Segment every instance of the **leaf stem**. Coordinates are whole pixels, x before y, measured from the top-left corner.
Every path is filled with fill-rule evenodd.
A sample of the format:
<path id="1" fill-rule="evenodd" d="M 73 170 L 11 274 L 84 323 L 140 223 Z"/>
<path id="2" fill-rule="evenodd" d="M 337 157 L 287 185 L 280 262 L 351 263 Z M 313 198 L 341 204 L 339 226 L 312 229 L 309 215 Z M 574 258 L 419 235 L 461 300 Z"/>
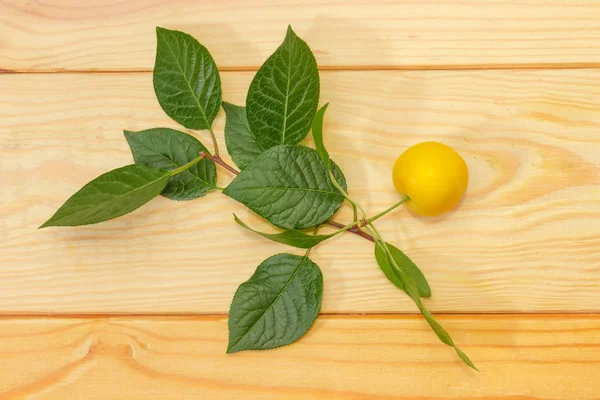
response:
<path id="1" fill-rule="evenodd" d="M 219 157 L 219 151 L 215 133 L 214 132 L 211 126 L 208 129 L 209 133 L 210 133 L 214 148 L 214 152 L 216 157 Z"/>
<path id="2" fill-rule="evenodd" d="M 321 226 L 319 225 L 318 225 L 314 227 L 312 235 L 317 235 L 318 232 Z M 313 247 L 309 247 L 311 248 L 308 248 L 305 254 L 305 257 L 307 257 L 309 256 L 311 251 Z"/>
<path id="3" fill-rule="evenodd" d="M 404 203 L 409 200 L 408 196 L 404 195 L 402 199 L 397 203 L 393 205 L 387 209 L 377 214 L 376 215 L 365 220 L 365 225 L 366 225 L 376 220 L 390 212 Z"/>
<path id="4" fill-rule="evenodd" d="M 366 226 L 368 230 L 368 226 L 369 224 L 387 214 L 409 200 L 408 196 L 404 195 L 402 199 L 397 203 L 388 208 L 372 217 L 363 219 L 359 221 L 356 214 L 354 216 L 354 222 L 348 225 L 343 224 L 332 220 L 329 220 L 324 223 L 325 224 L 342 229 L 349 226 L 346 230 L 357 235 L 362 237 L 372 242 L 376 242 L 375 238 L 371 235 L 359 229 Z M 337 189 L 343 192 L 341 188 Z"/>
<path id="5" fill-rule="evenodd" d="M 353 217 L 355 222 L 358 222 L 358 210 L 360 210 L 362 215 L 362 219 L 366 219 L 366 214 L 363 208 L 349 196 L 347 192 L 341 187 L 337 181 L 330 168 L 329 170 L 330 178 L 333 184 L 344 197 L 351 205 L 353 209 Z"/>
<path id="6" fill-rule="evenodd" d="M 176 169 L 172 170 L 169 175 L 169 176 L 173 176 L 178 174 L 186 170 L 192 166 L 196 164 L 204 158 L 205 157 L 200 156 Z"/>
<path id="7" fill-rule="evenodd" d="M 356 222 L 358 222 L 358 210 L 356 206 L 355 205 L 351 205 L 353 206 L 353 220 Z"/>
<path id="8" fill-rule="evenodd" d="M 358 220 L 357 215 L 357 206 L 355 202 L 350 198 L 346 192 L 337 181 L 331 169 L 329 169 L 330 180 L 336 188 L 343 196 L 352 206 L 354 215 L 354 220 L 356 221 Z"/>
<path id="9" fill-rule="evenodd" d="M 202 158 L 213 161 L 214 162 L 227 170 L 233 174 L 237 176 L 240 172 L 225 162 L 218 154 L 212 155 L 208 153 L 204 152 L 200 152 L 200 158 Z"/>

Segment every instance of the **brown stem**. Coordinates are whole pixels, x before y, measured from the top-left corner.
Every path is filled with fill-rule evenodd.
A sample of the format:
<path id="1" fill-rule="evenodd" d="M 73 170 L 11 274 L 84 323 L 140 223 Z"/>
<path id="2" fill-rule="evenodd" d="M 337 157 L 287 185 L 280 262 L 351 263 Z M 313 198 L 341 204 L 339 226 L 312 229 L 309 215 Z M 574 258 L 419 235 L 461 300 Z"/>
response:
<path id="1" fill-rule="evenodd" d="M 235 175 L 237 175 L 240 173 L 236 169 L 229 165 L 218 155 L 211 155 L 205 152 L 201 152 L 198 154 L 204 158 L 212 161 L 224 168 Z"/>
<path id="2" fill-rule="evenodd" d="M 366 239 L 372 242 L 376 242 L 372 236 L 365 232 L 361 230 L 358 226 L 355 226 L 351 228 L 346 231 L 353 233 Z M 335 221 L 326 221 L 324 224 L 339 228 L 341 228 L 340 229 L 345 227 L 345 225 Z"/>

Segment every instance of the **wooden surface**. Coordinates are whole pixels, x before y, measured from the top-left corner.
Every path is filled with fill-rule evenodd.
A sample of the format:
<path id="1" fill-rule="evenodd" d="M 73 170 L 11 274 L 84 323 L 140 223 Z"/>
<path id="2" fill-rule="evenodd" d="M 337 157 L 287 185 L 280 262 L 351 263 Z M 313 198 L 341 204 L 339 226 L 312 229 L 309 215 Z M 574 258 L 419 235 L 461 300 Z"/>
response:
<path id="1" fill-rule="evenodd" d="M 457 211 L 438 219 L 416 218 L 403 209 L 380 222 L 383 235 L 406 251 L 426 273 L 435 294 L 428 302 L 433 310 L 451 312 L 599 311 L 600 253 L 600 102 L 600 70 L 534 71 L 498 71 L 417 71 L 322 72 L 322 100 L 332 102 L 326 121 L 327 146 L 346 174 L 351 193 L 372 215 L 397 201 L 398 196 L 390 182 L 390 168 L 400 151 L 417 142 L 432 139 L 448 143 L 465 156 L 471 172 L 468 194 Z M 95 226 L 35 230 L 70 194 L 97 175 L 133 161 L 121 131 L 177 125 L 162 113 L 153 95 L 150 74 L 0 74 L 0 84 L 5 92 L 0 109 L 0 139 L 4 145 L 2 165 L 5 185 L 0 202 L 11 206 L 0 211 L 3 227 L 1 241 L 7 263 L 0 273 L 0 310 L 4 312 L 160 312 L 227 313 L 234 290 L 266 258 L 276 251 L 299 251 L 248 233 L 232 222 L 234 212 L 258 226 L 268 230 L 242 206 L 216 192 L 193 202 L 173 202 L 161 197 L 124 218 Z M 316 248 L 312 258 L 324 269 L 326 284 L 323 312 L 415 312 L 413 303 L 386 280 L 375 264 L 371 243 L 348 234 Z M 223 72 L 224 98 L 242 105 L 252 72 Z M 214 126 L 222 140 L 223 112 Z M 221 187 L 232 179 L 226 172 L 220 171 Z M 350 221 L 347 209 L 337 219 Z M 229 249 L 225 259 L 221 251 L 225 242 Z M 206 133 L 196 133 L 208 146 Z"/>
<path id="2" fill-rule="evenodd" d="M 433 2 L 386 0 L 367 1 L 363 0 L 251 0 L 148 0 L 144 1 L 88 0 L 82 5 L 74 1 L 28 1 L 0 0 L 0 30 L 2 37 L 0 52 L 0 67 L 11 71 L 97 71 L 151 70 L 154 62 L 155 48 L 154 30 L 157 25 L 189 32 L 210 49 L 219 67 L 229 69 L 256 69 L 282 41 L 287 24 L 291 24 L 299 35 L 308 41 L 322 67 L 341 69 L 390 68 L 475 68 L 528 66 L 600 66 L 600 4 L 595 0 L 514 0 L 492 2 L 485 0 L 442 0 Z"/>
<path id="3" fill-rule="evenodd" d="M 463 367 L 450 349 L 436 340 L 420 317 L 321 317 L 310 332 L 299 343 L 275 351 L 247 353 L 224 356 L 227 331 L 225 317 L 177 318 L 25 319 L 0 319 L 0 365 L 3 371 L 0 386 L 4 398 L 113 400 L 122 399 L 162 400 L 167 399 L 396 399 L 408 400 L 435 399 L 598 399 L 597 372 L 600 368 L 600 319 L 596 316 L 456 316 L 441 318 L 459 343 L 467 343 L 471 356 L 479 361 L 480 374 Z M 14 369 L 21 365 L 19 372 L 5 373 Z"/>
<path id="4" fill-rule="evenodd" d="M 600 399 L 600 165 L 600 3 L 593 1 L 446 1 L 431 3 L 412 1 L 141 1 L 0 1 L 0 127 L 0 399 L 446 399 Z M 315 249 L 311 256 L 323 268 L 325 283 L 323 314 L 314 329 L 295 345 L 268 352 L 225 355 L 226 315 L 235 287 L 248 278 L 259 262 L 276 252 L 296 251 L 246 233 L 233 223 L 233 211 L 256 227 L 269 228 L 239 205 L 217 193 L 192 202 L 174 202 L 160 197 L 131 215 L 103 224 L 79 228 L 35 230 L 68 196 L 101 172 L 133 162 L 121 131 L 177 125 L 164 115 L 153 95 L 152 82 L 156 25 L 188 31 L 209 47 L 222 71 L 224 99 L 241 105 L 254 71 L 281 41 L 288 22 L 312 47 L 322 69 L 321 103 L 331 102 L 325 126 L 327 147 L 348 178 L 351 193 L 373 215 L 399 199 L 390 183 L 390 167 L 401 150 L 424 139 L 448 142 L 466 158 L 471 177 L 466 198 L 454 212 L 439 218 L 420 218 L 400 209 L 378 223 L 383 235 L 411 256 L 424 271 L 434 291 L 427 304 L 434 312 L 469 316 L 440 316 L 450 333 L 483 372 L 476 374 L 461 365 L 452 351 L 440 344 L 417 315 L 411 302 L 386 280 L 374 262 L 370 243 L 347 233 Z M 223 113 L 214 125 L 222 147 Z M 348 222 L 351 213 L 345 208 L 336 219 Z M 190 132 L 208 144 L 206 132 Z M 232 178 L 220 170 L 221 186 Z"/>

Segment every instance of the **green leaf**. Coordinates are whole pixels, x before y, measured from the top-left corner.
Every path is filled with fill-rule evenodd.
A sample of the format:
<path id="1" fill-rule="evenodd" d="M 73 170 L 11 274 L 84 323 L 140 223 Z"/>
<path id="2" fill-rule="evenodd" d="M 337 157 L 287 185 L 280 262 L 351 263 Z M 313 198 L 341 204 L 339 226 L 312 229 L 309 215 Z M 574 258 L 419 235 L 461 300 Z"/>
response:
<path id="1" fill-rule="evenodd" d="M 84 186 L 63 204 L 53 216 L 39 228 L 54 226 L 75 226 L 93 224 L 119 217 L 128 213 L 138 208 L 159 194 L 163 190 L 169 179 L 169 172 L 155 169 L 142 165 L 133 164 L 113 170 L 98 177 Z"/>
<path id="2" fill-rule="evenodd" d="M 231 353 L 247 350 L 265 350 L 287 345 L 297 340 L 307 332 L 317 316 L 321 306 L 323 294 L 323 278 L 319 267 L 306 256 L 298 256 L 290 254 L 277 254 L 262 262 L 250 279 L 241 285 L 236 292 L 229 313 L 229 342 L 227 352 Z"/>
<path id="3" fill-rule="evenodd" d="M 430 326 L 438 338 L 445 344 L 453 348 L 457 354 L 465 364 L 477 371 L 479 371 L 467 355 L 459 348 L 455 344 L 450 336 L 446 330 L 436 321 L 431 313 L 426 309 L 419 297 L 413 299 L 419 308 L 424 317 L 426 321 Z"/>
<path id="4" fill-rule="evenodd" d="M 241 169 L 245 168 L 265 150 L 253 134 L 248 125 L 246 113 L 246 108 L 225 102 L 221 103 L 226 114 L 226 119 L 224 132 L 227 149 L 235 164 Z"/>
<path id="5" fill-rule="evenodd" d="M 160 105 L 167 115 L 185 127 L 191 129 L 209 129 L 213 122 L 219 110 L 221 102 L 221 81 L 217 67 L 209 51 L 194 38 L 186 33 L 157 27 L 157 49 L 153 77 L 154 89 Z"/>
<path id="6" fill-rule="evenodd" d="M 329 161 L 330 159 L 329 154 L 324 145 L 323 136 L 323 123 L 324 115 L 329 103 L 326 103 L 322 108 L 318 110 L 312 122 L 312 132 L 316 150 L 325 166 L 329 166 Z"/>
<path id="7" fill-rule="evenodd" d="M 283 144 L 297 144 L 307 136 L 318 104 L 320 85 L 318 70 L 315 58 L 307 44 L 294 33 L 289 26 L 284 42 L 280 46 L 266 61 L 258 71 L 250 85 L 246 101 L 248 124 L 261 146 L 266 149 Z"/>
<path id="8" fill-rule="evenodd" d="M 413 300 L 429 325 L 440 340 L 445 344 L 453 348 L 459 356 L 463 362 L 473 369 L 478 370 L 465 353 L 457 347 L 448 333 L 435 319 L 428 309 L 425 306 L 421 299 L 418 287 L 413 278 L 404 271 L 399 265 L 395 265 L 394 269 L 404 288 L 409 297 Z M 383 243 L 378 240 L 376 243 L 376 249 L 378 248 L 386 254 L 388 258 L 388 262 L 392 265 L 396 263 L 395 259 L 390 250 L 388 254 L 383 247 Z M 387 244 L 387 248 L 389 251 L 392 245 Z"/>
<path id="9" fill-rule="evenodd" d="M 431 290 L 425 277 L 419 268 L 400 250 L 394 246 L 386 242 L 386 244 L 397 265 L 408 275 L 413 279 L 417 287 L 421 297 L 431 297 Z M 380 244 L 378 243 L 375 248 L 375 257 L 381 269 L 389 280 L 401 290 L 406 291 L 403 283 L 398 274 L 394 269 L 394 267 L 388 260 L 387 254 Z"/>
<path id="10" fill-rule="evenodd" d="M 258 234 L 270 240 L 291 246 L 304 249 L 309 249 L 326 240 L 340 233 L 340 231 L 325 235 L 310 235 L 298 230 L 287 230 L 281 233 L 273 234 L 264 233 L 251 228 L 242 221 L 234 214 L 234 221 L 244 228 L 250 231 Z"/>
<path id="11" fill-rule="evenodd" d="M 344 199 L 343 195 L 335 188 L 326 169 L 315 150 L 302 146 L 277 146 L 264 152 L 251 164 L 245 169 L 223 190 L 224 194 L 243 204 L 276 226 L 286 229 L 302 229 L 319 225 L 331 217 L 340 207 Z M 332 162 L 332 169 L 337 181 L 345 188 L 346 182 L 340 169 Z"/>
<path id="12" fill-rule="evenodd" d="M 154 168 L 170 171 L 185 165 L 198 157 L 201 151 L 209 153 L 205 146 L 195 138 L 183 132 L 167 128 L 156 128 L 138 132 L 124 131 L 125 137 L 131 149 L 135 162 Z M 161 194 L 169 199 L 178 200 L 189 200 L 201 197 L 216 186 L 216 170 L 213 160 L 202 160 L 184 171 L 171 177 Z"/>
<path id="13" fill-rule="evenodd" d="M 462 350 L 457 347 L 455 347 L 455 350 L 456 352 L 464 363 L 473 369 L 477 371 L 479 371 L 478 369 L 473 363 L 470 359 Z"/>
<path id="14" fill-rule="evenodd" d="M 323 137 L 323 123 L 324 115 L 328 107 L 329 103 L 326 103 L 322 108 L 318 110 L 312 122 L 312 127 L 313 137 L 315 145 L 317 152 L 323 163 L 328 169 L 331 169 L 330 161 L 330 157 L 328 152 L 324 144 Z M 356 219 L 356 215 L 357 209 L 356 205 L 352 204 L 354 209 Z"/>

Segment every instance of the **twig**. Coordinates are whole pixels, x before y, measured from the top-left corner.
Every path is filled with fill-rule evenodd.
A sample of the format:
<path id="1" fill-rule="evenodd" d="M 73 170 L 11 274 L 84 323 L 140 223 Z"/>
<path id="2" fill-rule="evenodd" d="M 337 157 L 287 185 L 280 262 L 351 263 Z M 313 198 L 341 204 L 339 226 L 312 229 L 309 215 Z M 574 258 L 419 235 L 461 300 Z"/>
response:
<path id="1" fill-rule="evenodd" d="M 198 154 L 205 159 L 210 160 L 214 162 L 227 170 L 235 175 L 237 175 L 240 173 L 236 169 L 229 165 L 218 155 L 211 155 L 203 151 Z"/>
<path id="2" fill-rule="evenodd" d="M 376 242 L 372 236 L 365 232 L 361 230 L 358 226 L 355 226 L 351 228 L 347 230 L 347 231 L 355 234 L 368 240 L 372 242 Z M 338 222 L 329 220 L 324 223 L 324 224 L 339 228 L 341 228 L 340 229 L 345 227 L 345 225 Z"/>

